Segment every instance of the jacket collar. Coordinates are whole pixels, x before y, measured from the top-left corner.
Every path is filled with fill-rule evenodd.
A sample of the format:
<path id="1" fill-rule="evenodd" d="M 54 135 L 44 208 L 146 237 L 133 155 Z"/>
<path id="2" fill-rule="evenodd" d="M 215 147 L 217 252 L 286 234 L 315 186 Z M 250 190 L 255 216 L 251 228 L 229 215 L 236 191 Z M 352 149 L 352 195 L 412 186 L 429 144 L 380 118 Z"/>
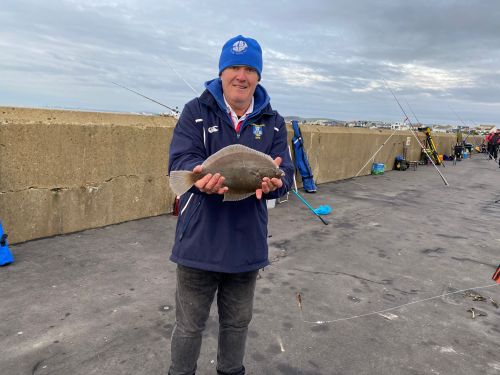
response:
<path id="1" fill-rule="evenodd" d="M 227 113 L 226 106 L 223 95 L 221 78 L 216 78 L 206 82 L 205 85 L 206 89 L 199 99 L 204 103 L 208 105 L 216 103 L 219 108 L 225 113 Z M 270 103 L 270 98 L 263 86 L 258 83 L 254 95 L 254 110 L 248 117 L 252 117 L 260 113 L 271 114 L 273 113 Z"/>

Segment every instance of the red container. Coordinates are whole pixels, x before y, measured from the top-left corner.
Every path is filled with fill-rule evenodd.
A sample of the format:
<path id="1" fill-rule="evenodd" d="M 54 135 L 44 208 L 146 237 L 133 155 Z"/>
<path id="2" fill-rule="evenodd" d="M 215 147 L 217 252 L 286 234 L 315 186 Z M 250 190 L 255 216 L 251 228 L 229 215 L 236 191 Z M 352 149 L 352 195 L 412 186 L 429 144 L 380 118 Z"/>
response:
<path id="1" fill-rule="evenodd" d="M 494 280 L 498 283 L 500 284 L 500 265 L 499 265 L 494 274 L 492 278 Z"/>
<path id="2" fill-rule="evenodd" d="M 174 216 L 178 216 L 179 214 L 179 196 L 176 196 L 176 197 L 173 204 L 173 209 L 172 213 Z"/>

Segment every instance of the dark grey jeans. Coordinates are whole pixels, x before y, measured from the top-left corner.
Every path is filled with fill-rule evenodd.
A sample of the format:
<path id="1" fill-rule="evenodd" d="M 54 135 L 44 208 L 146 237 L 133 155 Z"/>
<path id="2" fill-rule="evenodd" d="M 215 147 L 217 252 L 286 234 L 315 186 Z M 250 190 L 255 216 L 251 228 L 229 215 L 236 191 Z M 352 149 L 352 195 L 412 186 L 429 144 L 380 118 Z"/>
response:
<path id="1" fill-rule="evenodd" d="M 258 271 L 232 274 L 206 271 L 178 265 L 177 270 L 176 313 L 176 322 L 172 333 L 171 344 L 171 365 L 169 371 L 169 375 L 191 375 L 195 374 L 202 341 L 202 333 L 209 315 L 211 305 L 216 292 L 219 318 L 219 330 L 217 364 L 217 372 L 221 375 L 242 375 L 246 373 L 243 363 L 248 326 L 252 318 L 253 300 Z"/>

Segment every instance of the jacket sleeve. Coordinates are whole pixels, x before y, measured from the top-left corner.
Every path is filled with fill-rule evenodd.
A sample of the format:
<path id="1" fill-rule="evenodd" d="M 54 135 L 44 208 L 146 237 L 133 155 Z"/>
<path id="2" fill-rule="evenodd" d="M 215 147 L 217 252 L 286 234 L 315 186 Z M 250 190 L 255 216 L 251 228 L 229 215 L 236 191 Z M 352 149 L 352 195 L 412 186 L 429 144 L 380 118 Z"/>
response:
<path id="1" fill-rule="evenodd" d="M 195 121 L 197 117 L 196 114 L 200 115 L 198 99 L 195 99 L 186 104 L 174 129 L 173 135 L 169 150 L 169 160 L 168 169 L 169 173 L 174 170 L 187 170 L 192 171 L 195 166 L 202 164 L 207 157 L 203 137 L 203 123 Z"/>
<path id="2" fill-rule="evenodd" d="M 273 142 L 270 155 L 273 159 L 279 156 L 283 159 L 280 168 L 284 171 L 285 175 L 282 179 L 283 183 L 282 187 L 265 195 L 265 199 L 273 199 L 278 198 L 286 194 L 292 188 L 295 169 L 292 160 L 291 161 L 288 145 L 287 130 L 284 118 L 277 114 L 276 119 L 276 126 L 277 130 Z"/>

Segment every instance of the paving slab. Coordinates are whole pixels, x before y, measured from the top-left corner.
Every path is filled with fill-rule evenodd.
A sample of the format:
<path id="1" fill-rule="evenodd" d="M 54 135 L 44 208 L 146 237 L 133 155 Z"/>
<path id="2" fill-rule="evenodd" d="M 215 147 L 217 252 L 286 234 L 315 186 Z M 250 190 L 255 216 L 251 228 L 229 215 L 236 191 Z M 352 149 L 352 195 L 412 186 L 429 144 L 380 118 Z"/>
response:
<path id="1" fill-rule="evenodd" d="M 255 313 L 250 329 L 245 363 L 248 374 L 263 375 L 440 374 L 445 375 L 500 374 L 500 311 L 492 301 L 500 302 L 500 286 L 490 279 L 500 260 L 500 168 L 481 154 L 441 169 L 450 185 L 446 187 L 432 166 L 419 166 L 417 170 L 397 171 L 320 185 L 317 194 L 302 194 L 313 207 L 329 204 L 334 211 L 326 217 L 330 224 L 325 226 L 294 196 L 270 210 L 269 240 L 271 265 L 260 272 L 255 299 Z M 174 321 L 175 265 L 168 260 L 177 219 L 170 214 L 67 235 L 33 241 L 11 247 L 16 263 L 0 269 L 0 375 L 37 374 L 78 375 L 98 374 L 166 374 L 169 361 L 170 337 Z M 204 337 L 197 374 L 215 374 L 217 343 L 217 311 L 213 308 Z M 475 308 L 476 316 L 472 318 L 471 308 Z"/>

